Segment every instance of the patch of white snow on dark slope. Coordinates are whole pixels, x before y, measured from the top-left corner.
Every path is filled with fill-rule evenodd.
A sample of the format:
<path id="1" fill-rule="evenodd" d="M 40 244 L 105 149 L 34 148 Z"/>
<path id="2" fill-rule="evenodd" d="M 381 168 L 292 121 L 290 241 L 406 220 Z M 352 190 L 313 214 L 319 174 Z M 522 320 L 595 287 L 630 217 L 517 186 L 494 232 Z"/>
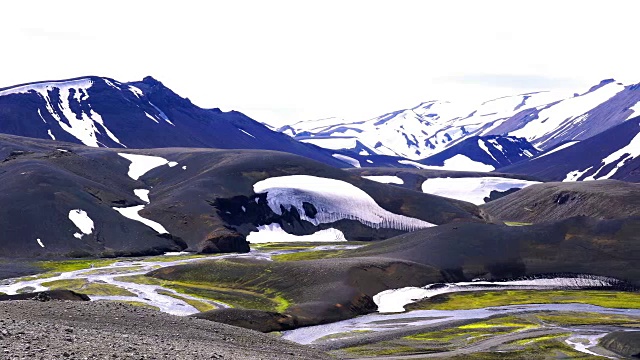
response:
<path id="1" fill-rule="evenodd" d="M 246 238 L 246 240 L 253 244 L 260 243 L 285 242 L 337 242 L 346 241 L 344 234 L 339 230 L 332 228 L 318 231 L 309 235 L 296 235 L 290 234 L 283 230 L 279 224 L 275 223 L 274 224 L 259 226 L 257 232 L 251 232 Z"/>
<path id="2" fill-rule="evenodd" d="M 155 168 L 169 163 L 168 160 L 161 157 L 155 156 L 132 154 L 122 153 L 118 153 L 118 155 L 132 162 L 129 167 L 128 176 L 135 180 L 137 180 L 146 173 L 151 170 Z"/>
<path id="3" fill-rule="evenodd" d="M 94 229 L 94 223 L 92 219 L 88 215 L 86 211 L 79 209 L 74 209 L 69 212 L 68 217 L 81 232 L 82 233 L 75 233 L 74 236 L 79 239 L 84 235 L 88 235 L 92 233 Z"/>
<path id="4" fill-rule="evenodd" d="M 343 219 L 356 220 L 367 226 L 374 228 L 388 228 L 409 231 L 430 227 L 435 225 L 422 220 L 392 213 L 380 207 L 371 196 L 357 187 L 344 181 L 307 175 L 293 175 L 289 176 L 273 177 L 255 183 L 253 187 L 255 193 L 267 193 L 267 203 L 274 213 L 282 215 L 281 206 L 286 209 L 297 208 L 301 218 L 315 225 L 335 222 Z M 306 216 L 303 206 L 304 201 L 311 204 L 317 209 L 317 214 L 312 218 Z"/>

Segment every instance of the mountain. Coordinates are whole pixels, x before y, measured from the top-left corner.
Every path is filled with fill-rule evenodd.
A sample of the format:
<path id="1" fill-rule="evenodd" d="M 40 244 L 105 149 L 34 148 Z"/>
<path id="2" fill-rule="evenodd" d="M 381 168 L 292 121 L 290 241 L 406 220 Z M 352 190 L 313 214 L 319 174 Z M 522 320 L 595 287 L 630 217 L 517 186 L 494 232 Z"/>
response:
<path id="1" fill-rule="evenodd" d="M 479 205 L 492 201 L 531 185 L 539 183 L 535 178 L 521 175 L 492 172 L 488 174 L 484 172 L 438 170 L 429 169 L 368 168 L 347 169 L 347 171 L 357 174 L 369 180 L 393 185 L 431 194 L 473 203 Z"/>
<path id="2" fill-rule="evenodd" d="M 261 149 L 283 151 L 303 156 L 338 167 L 346 167 L 346 164 L 331 156 L 324 150 L 308 144 L 302 144 L 282 134 L 272 131 L 263 125 L 236 111 L 224 112 L 218 109 L 202 109 L 176 94 L 160 82 L 149 76 L 138 82 L 123 83 L 108 78 L 91 76 L 67 80 L 31 83 L 0 89 L 0 133 L 78 143 L 94 147 L 133 148 L 186 147 L 235 149 Z"/>
<path id="3" fill-rule="evenodd" d="M 418 229 L 458 220 L 480 220 L 479 208 L 472 204 L 370 181 L 354 174 L 293 154 L 262 150 L 233 150 L 204 148 L 116 149 L 91 147 L 69 143 L 0 134 L 0 229 L 0 258 L 33 258 L 147 255 L 186 250 L 204 253 L 249 251 L 248 243 L 278 240 L 309 241 L 380 240 Z"/>
<path id="4" fill-rule="evenodd" d="M 514 193 L 483 205 L 482 210 L 487 216 L 493 220 L 526 223 L 537 223 L 561 220 L 576 216 L 587 216 L 599 219 L 610 219 L 634 216 L 640 216 L 640 184 L 626 182 L 614 180 L 600 180 L 596 181 L 574 182 L 555 182 L 540 184 L 534 184 Z"/>
<path id="5" fill-rule="evenodd" d="M 576 140 L 584 140 L 621 123 L 640 112 L 640 85 L 626 85 L 609 78 L 581 93 L 568 94 L 552 92 L 537 92 L 499 98 L 486 101 L 480 104 L 461 104 L 437 100 L 425 102 L 412 108 L 394 111 L 369 120 L 340 122 L 339 118 L 332 118 L 327 125 L 324 121 L 304 121 L 277 129 L 301 141 L 334 150 L 348 150 L 366 155 L 365 153 L 403 157 L 412 160 L 421 160 L 438 153 L 474 136 L 498 135 L 520 137 L 530 141 L 537 149 L 548 150 L 561 143 Z"/>
<path id="6" fill-rule="evenodd" d="M 640 117 L 636 117 L 583 141 L 562 144 L 542 155 L 524 162 L 505 167 L 500 171 L 531 175 L 551 181 L 575 181 L 605 179 L 614 179 L 635 182 L 640 182 Z"/>

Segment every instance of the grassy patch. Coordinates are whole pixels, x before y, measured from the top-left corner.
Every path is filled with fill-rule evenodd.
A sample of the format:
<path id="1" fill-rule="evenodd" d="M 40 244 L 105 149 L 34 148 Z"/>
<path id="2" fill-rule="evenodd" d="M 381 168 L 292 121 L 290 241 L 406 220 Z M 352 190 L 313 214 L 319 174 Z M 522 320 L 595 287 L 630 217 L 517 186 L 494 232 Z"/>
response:
<path id="1" fill-rule="evenodd" d="M 348 354 L 353 355 L 371 357 L 379 356 L 398 355 L 407 355 L 421 353 L 426 353 L 420 351 L 420 350 L 410 346 L 406 346 L 384 347 L 385 343 L 380 343 L 384 346 L 382 348 L 372 348 L 368 346 L 362 346 L 352 347 L 344 349 Z"/>
<path id="2" fill-rule="evenodd" d="M 79 270 L 86 269 L 93 267 L 101 267 L 108 266 L 118 261 L 114 259 L 76 259 L 72 260 L 52 261 L 41 261 L 34 264 L 41 268 L 49 271 L 60 272 L 66 272 Z"/>
<path id="3" fill-rule="evenodd" d="M 43 283 L 42 285 L 51 289 L 62 289 L 76 291 L 76 292 L 88 295 L 105 296 L 137 296 L 127 290 L 114 285 L 103 283 L 93 282 L 89 282 L 85 279 L 66 279 L 64 280 L 57 280 Z"/>
<path id="4" fill-rule="evenodd" d="M 223 255 L 229 255 L 227 254 L 186 254 L 182 255 L 169 255 L 155 256 L 142 259 L 145 261 L 152 262 L 170 262 L 183 260 L 196 259 L 212 257 Z"/>
<path id="5" fill-rule="evenodd" d="M 339 339 L 348 338 L 356 335 L 374 332 L 371 330 L 352 330 L 354 331 L 336 333 L 328 335 L 322 337 L 315 341 L 321 342 L 326 340 Z"/>
<path id="6" fill-rule="evenodd" d="M 516 345 L 523 346 L 531 345 L 535 343 L 540 342 L 551 340 L 563 339 L 571 335 L 570 333 L 563 333 L 561 334 L 555 334 L 536 337 L 518 340 L 511 342 L 510 344 Z"/>
<path id="7" fill-rule="evenodd" d="M 508 226 L 528 226 L 533 225 L 533 223 L 525 222 L 515 222 L 505 221 L 504 224 Z"/>
<path id="8" fill-rule="evenodd" d="M 319 251 L 305 251 L 287 254 L 275 255 L 271 257 L 273 261 L 293 261 L 314 260 L 328 258 L 336 257 L 344 253 L 344 250 L 323 250 Z"/>
<path id="9" fill-rule="evenodd" d="M 156 285 L 172 289 L 180 293 L 224 303 L 237 308 L 255 309 L 269 311 L 277 311 L 282 312 L 290 305 L 288 300 L 278 295 L 268 296 L 260 292 L 202 283 L 193 283 L 173 281 L 159 279 L 141 275 L 135 276 L 126 276 L 118 277 L 117 280 L 141 284 Z"/>
<path id="10" fill-rule="evenodd" d="M 132 266 L 130 267 L 116 267 L 105 269 L 98 269 L 92 270 L 85 272 L 83 272 L 83 275 L 93 275 L 112 274 L 125 273 L 134 272 L 139 270 L 143 268 L 143 266 Z"/>
<path id="11" fill-rule="evenodd" d="M 407 306 L 408 311 L 420 309 L 427 310 L 452 310 L 471 309 L 500 306 L 528 304 L 549 304 L 574 303 L 589 304 L 612 308 L 640 308 L 640 293 L 634 292 L 601 291 L 585 290 L 551 290 L 547 291 L 533 290 L 506 290 L 502 291 L 490 291 L 464 292 L 441 295 Z"/>
<path id="12" fill-rule="evenodd" d="M 192 306 L 201 312 L 212 310 L 216 309 L 216 307 L 206 302 L 197 300 L 191 299 L 177 295 L 169 291 L 163 290 L 156 290 L 157 293 L 162 295 L 169 296 L 173 298 L 181 300 Z"/>
<path id="13" fill-rule="evenodd" d="M 612 314 L 604 314 L 584 312 L 583 313 L 575 312 L 553 312 L 551 313 L 546 313 L 536 314 L 536 317 L 543 322 L 563 326 L 590 325 L 612 325 L 634 327 L 640 327 L 640 318 L 622 315 Z"/>

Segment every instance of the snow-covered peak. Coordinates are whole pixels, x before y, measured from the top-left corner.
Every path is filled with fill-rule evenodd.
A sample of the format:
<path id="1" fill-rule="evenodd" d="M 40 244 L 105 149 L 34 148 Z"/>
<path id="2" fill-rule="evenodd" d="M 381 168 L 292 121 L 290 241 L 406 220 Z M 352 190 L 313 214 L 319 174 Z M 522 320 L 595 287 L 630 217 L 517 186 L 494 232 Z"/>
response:
<path id="1" fill-rule="evenodd" d="M 424 159 L 451 147 L 473 136 L 499 135 L 525 138 L 538 148 L 549 149 L 560 143 L 583 140 L 620 123 L 638 113 L 640 104 L 640 87 L 624 85 L 611 79 L 606 79 L 586 90 L 572 92 L 564 91 L 539 91 L 491 99 L 478 103 L 461 103 L 439 100 L 428 100 L 416 106 L 387 113 L 371 119 L 346 121 L 338 118 L 329 118 L 326 122 L 303 121 L 278 129 L 282 132 L 299 140 L 334 150 L 352 150 L 357 143 L 373 151 L 373 155 L 383 155 L 403 157 L 412 160 Z"/>

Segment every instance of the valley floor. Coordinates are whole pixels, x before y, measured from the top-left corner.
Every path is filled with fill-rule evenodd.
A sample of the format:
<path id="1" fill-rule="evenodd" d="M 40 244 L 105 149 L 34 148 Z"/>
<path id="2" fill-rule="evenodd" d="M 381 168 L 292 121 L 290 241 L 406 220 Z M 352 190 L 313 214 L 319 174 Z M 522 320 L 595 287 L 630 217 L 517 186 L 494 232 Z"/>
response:
<path id="1" fill-rule="evenodd" d="M 245 254 L 210 255 L 176 254 L 146 258 L 81 260 L 39 263 L 50 271 L 37 275 L 0 281 L 0 293 L 10 294 L 57 289 L 68 289 L 89 295 L 91 303 L 22 301 L 0 302 L 0 340 L 2 355 L 9 359 L 41 357 L 46 358 L 182 358 L 186 359 L 223 358 L 227 359 L 276 358 L 325 358 L 324 350 L 339 358 L 409 359 L 434 358 L 523 359 L 620 357 L 597 344 L 603 336 L 616 331 L 640 331 L 640 294 L 614 291 L 557 290 L 541 291 L 482 291 L 444 295 L 409 305 L 409 312 L 390 314 L 375 313 L 343 321 L 265 335 L 251 331 L 185 316 L 202 311 L 232 306 L 275 311 L 286 309 L 288 300 L 277 294 L 202 285 L 158 280 L 142 276 L 151 270 L 212 259 L 248 258 L 266 261 L 296 261 L 335 256 L 346 249 L 363 245 L 343 245 L 290 244 L 286 245 L 262 245 Z"/>

